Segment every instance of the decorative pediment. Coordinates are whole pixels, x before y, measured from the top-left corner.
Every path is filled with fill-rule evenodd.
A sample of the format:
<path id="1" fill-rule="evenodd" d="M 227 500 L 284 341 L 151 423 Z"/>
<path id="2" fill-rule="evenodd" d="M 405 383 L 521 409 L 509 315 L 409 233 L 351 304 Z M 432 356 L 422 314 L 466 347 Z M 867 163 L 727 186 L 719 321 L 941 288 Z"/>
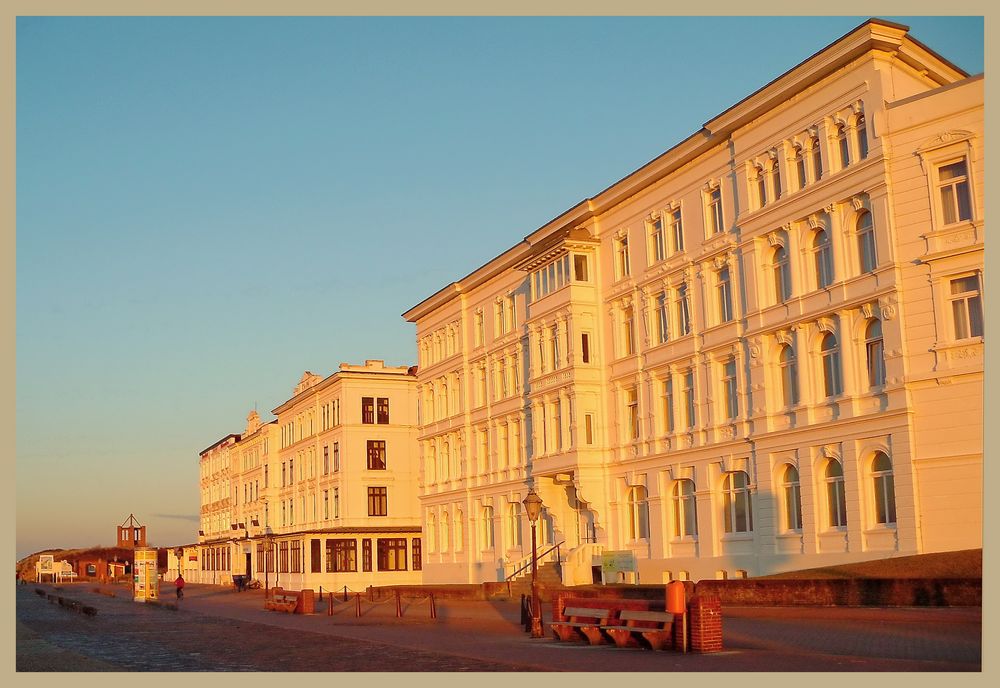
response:
<path id="1" fill-rule="evenodd" d="M 964 141 L 968 141 L 975 137 L 975 133 L 965 130 L 951 130 L 923 142 L 916 150 L 918 154 Z"/>
<path id="2" fill-rule="evenodd" d="M 791 346 L 793 343 L 793 336 L 791 330 L 779 330 L 775 332 L 775 338 L 778 343 L 782 345 L 787 345 Z"/>
<path id="3" fill-rule="evenodd" d="M 770 247 L 785 247 L 785 237 L 781 230 L 775 230 L 767 234 L 767 240 Z"/>
<path id="4" fill-rule="evenodd" d="M 865 320 L 873 318 L 874 313 L 874 306 L 870 303 L 865 303 L 860 307 L 860 311 Z"/>
<path id="5" fill-rule="evenodd" d="M 820 446 L 820 455 L 823 457 L 840 461 L 842 460 L 841 447 L 840 443 L 831 443 Z"/>
<path id="6" fill-rule="evenodd" d="M 857 195 L 851 198 L 851 204 L 854 210 L 858 212 L 868 207 L 869 200 L 867 195 Z"/>
<path id="7" fill-rule="evenodd" d="M 822 317 L 816 320 L 817 329 L 821 331 L 836 334 L 836 323 L 832 318 L 826 317 Z"/>

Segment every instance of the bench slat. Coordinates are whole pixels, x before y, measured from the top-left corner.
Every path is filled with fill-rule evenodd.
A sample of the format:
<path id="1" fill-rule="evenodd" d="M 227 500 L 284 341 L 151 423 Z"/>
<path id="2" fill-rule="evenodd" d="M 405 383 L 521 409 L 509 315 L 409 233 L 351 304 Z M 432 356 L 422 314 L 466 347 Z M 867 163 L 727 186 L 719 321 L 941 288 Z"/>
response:
<path id="1" fill-rule="evenodd" d="M 571 616 L 578 616 L 598 618 L 606 618 L 611 615 L 614 610 L 606 608 L 581 608 L 571 607 L 563 609 L 563 615 L 568 617 Z"/>
<path id="2" fill-rule="evenodd" d="M 635 610 L 622 610 L 619 617 L 620 620 L 654 621 L 656 622 L 669 623 L 673 623 L 673 614 L 666 612 L 647 611 Z"/>

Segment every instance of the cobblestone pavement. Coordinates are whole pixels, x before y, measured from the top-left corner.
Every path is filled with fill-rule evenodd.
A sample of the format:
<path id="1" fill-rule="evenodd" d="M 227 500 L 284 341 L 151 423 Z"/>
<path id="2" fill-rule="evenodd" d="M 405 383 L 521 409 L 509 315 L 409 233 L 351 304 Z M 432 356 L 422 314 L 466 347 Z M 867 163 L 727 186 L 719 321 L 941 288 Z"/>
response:
<path id="1" fill-rule="evenodd" d="M 326 602 L 315 615 L 294 615 L 264 611 L 262 591 L 238 593 L 215 586 L 189 585 L 179 611 L 131 602 L 123 587 L 115 590 L 118 598 L 95 594 L 93 585 L 66 585 L 59 594 L 98 608 L 96 617 L 88 617 L 63 609 L 34 594 L 34 585 L 17 587 L 17 666 L 19 671 L 59 670 L 194 671 L 583 671 L 981 671 L 981 609 L 724 608 L 723 612 L 724 652 L 704 655 L 587 646 L 529 639 L 519 627 L 517 602 L 482 602 L 438 601 L 438 620 L 430 620 L 428 600 L 404 602 L 404 618 L 396 619 L 392 600 L 363 605 L 363 617 L 355 618 L 355 603 L 334 601 L 334 616 L 326 615 Z"/>

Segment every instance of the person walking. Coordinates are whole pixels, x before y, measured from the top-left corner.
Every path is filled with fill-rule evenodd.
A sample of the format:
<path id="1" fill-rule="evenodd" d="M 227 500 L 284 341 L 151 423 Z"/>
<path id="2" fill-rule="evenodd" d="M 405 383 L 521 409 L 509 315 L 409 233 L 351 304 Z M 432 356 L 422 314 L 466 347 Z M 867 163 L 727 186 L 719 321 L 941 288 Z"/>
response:
<path id="1" fill-rule="evenodd" d="M 176 598 L 179 600 L 183 598 L 183 590 L 185 583 L 183 576 L 179 574 L 174 583 L 176 588 Z"/>

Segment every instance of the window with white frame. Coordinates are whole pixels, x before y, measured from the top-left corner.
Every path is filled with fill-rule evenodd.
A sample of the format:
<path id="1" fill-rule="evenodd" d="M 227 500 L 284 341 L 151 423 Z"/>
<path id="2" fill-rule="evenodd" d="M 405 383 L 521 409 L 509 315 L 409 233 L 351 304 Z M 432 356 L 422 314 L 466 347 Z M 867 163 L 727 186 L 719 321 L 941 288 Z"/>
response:
<path id="1" fill-rule="evenodd" d="M 782 397 L 783 404 L 786 408 L 791 407 L 797 404 L 799 400 L 797 362 L 794 348 L 787 344 L 780 347 L 778 361 L 781 381 Z"/>
<path id="2" fill-rule="evenodd" d="M 799 531 L 802 527 L 801 494 L 800 490 L 799 473 L 795 466 L 787 463 L 781 477 L 783 496 L 784 529 L 788 531 Z"/>
<path id="3" fill-rule="evenodd" d="M 842 467 L 839 461 L 831 460 L 827 464 L 824 471 L 824 481 L 826 488 L 827 523 L 830 528 L 842 528 L 847 526 L 845 482 Z"/>
<path id="4" fill-rule="evenodd" d="M 813 252 L 816 281 L 816 286 L 819 290 L 827 287 L 833 282 L 833 265 L 831 244 L 828 233 L 823 229 L 819 229 L 814 233 L 813 242 Z"/>
<path id="5" fill-rule="evenodd" d="M 508 535 L 510 548 L 522 548 L 521 514 L 521 504 L 515 501 L 508 504 Z"/>
<path id="6" fill-rule="evenodd" d="M 865 343 L 867 370 L 869 388 L 876 388 L 885 385 L 886 374 L 882 326 L 881 321 L 877 319 L 871 319 L 867 325 L 865 335 Z"/>
<path id="7" fill-rule="evenodd" d="M 733 320 L 732 286 L 729 267 L 725 266 L 717 272 L 717 291 L 720 323 L 725 323 Z"/>
<path id="8" fill-rule="evenodd" d="M 439 545 L 441 553 L 445 553 L 449 551 L 451 538 L 449 514 L 447 511 L 443 511 L 441 515 L 440 526 L 440 541 Z"/>
<path id="9" fill-rule="evenodd" d="M 629 387 L 624 390 L 625 411 L 627 440 L 632 441 L 638 440 L 640 435 L 638 401 L 638 393 L 636 387 Z"/>
<path id="10" fill-rule="evenodd" d="M 646 487 L 640 485 L 631 487 L 628 492 L 627 504 L 628 508 L 628 536 L 631 541 L 649 538 L 648 500 Z"/>
<path id="11" fill-rule="evenodd" d="M 807 179 L 805 155 L 801 146 L 797 145 L 794 149 L 794 164 L 796 172 L 798 189 L 800 190 L 805 188 L 807 184 Z"/>
<path id="12" fill-rule="evenodd" d="M 492 506 L 485 506 L 482 510 L 482 549 L 486 550 L 493 549 L 495 545 L 494 532 L 494 511 Z"/>
<path id="13" fill-rule="evenodd" d="M 839 345 L 835 334 L 827 332 L 821 340 L 820 349 L 822 363 L 824 386 L 824 393 L 827 399 L 842 394 L 842 377 Z"/>
<path id="14" fill-rule="evenodd" d="M 943 223 L 947 225 L 972 219 L 972 207 L 967 160 L 963 158 L 937 167 L 937 190 Z"/>
<path id="15" fill-rule="evenodd" d="M 776 303 L 783 303 L 791 297 L 791 270 L 789 256 L 784 246 L 779 245 L 775 248 L 772 259 L 774 286 Z"/>
<path id="16" fill-rule="evenodd" d="M 657 343 L 660 344 L 666 343 L 669 339 L 669 318 L 667 294 L 666 291 L 662 291 L 655 296 L 655 315 L 656 321 Z"/>
<path id="17" fill-rule="evenodd" d="M 484 314 L 482 310 L 477 310 L 474 314 L 474 346 L 478 347 L 483 345 L 485 341 Z"/>
<path id="18" fill-rule="evenodd" d="M 649 223 L 650 241 L 650 255 L 653 262 L 663 261 L 666 256 L 666 251 L 663 222 L 662 217 L 658 216 Z"/>
<path id="19" fill-rule="evenodd" d="M 843 124 L 837 126 L 836 136 L 837 140 L 840 158 L 840 164 L 841 168 L 845 168 L 849 166 L 850 162 L 850 148 L 847 129 Z"/>
<path id="20" fill-rule="evenodd" d="M 722 210 L 721 193 L 721 189 L 717 186 L 709 190 L 707 197 L 707 216 L 709 220 L 709 228 L 711 234 L 718 234 L 724 232 L 724 227 Z"/>
<path id="21" fill-rule="evenodd" d="M 860 113 L 857 117 L 855 123 L 855 129 L 859 159 L 863 160 L 867 158 L 869 153 L 869 149 L 868 138 L 866 128 L 866 120 L 864 114 Z"/>
<path id="22" fill-rule="evenodd" d="M 775 201 L 779 200 L 781 196 L 781 184 L 779 160 L 776 157 L 772 162 L 770 167 L 771 187 L 771 191 L 772 199 Z"/>
<path id="23" fill-rule="evenodd" d="M 753 531 L 752 512 L 749 477 L 744 471 L 733 471 L 725 474 L 723 481 L 723 510 L 724 532 L 729 534 L 742 533 L 749 533 Z"/>
<path id="24" fill-rule="evenodd" d="M 691 328 L 689 292 L 686 284 L 682 283 L 676 288 L 676 303 L 678 323 L 678 331 L 680 336 L 684 336 L 690 334 Z"/>
<path id="25" fill-rule="evenodd" d="M 874 502 L 874 520 L 876 524 L 890 525 L 896 523 L 896 510 L 894 490 L 893 471 L 890 459 L 883 451 L 876 452 L 871 464 L 871 474 Z"/>
<path id="26" fill-rule="evenodd" d="M 858 245 L 859 263 L 862 273 L 869 273 L 874 271 L 877 265 L 876 242 L 873 222 L 871 213 L 863 210 L 857 217 L 855 224 Z"/>
<path id="27" fill-rule="evenodd" d="M 676 208 L 669 213 L 669 229 L 671 240 L 672 251 L 676 253 L 684 250 L 684 244 L 681 208 Z"/>
<path id="28" fill-rule="evenodd" d="M 959 340 L 974 337 L 980 337 L 984 336 L 981 292 L 978 274 L 950 279 L 948 299 L 950 307 L 954 339 Z"/>
<path id="29" fill-rule="evenodd" d="M 694 428 L 695 424 L 694 374 L 693 369 L 688 369 L 683 376 L 683 389 L 685 416 L 685 424 L 688 429 Z"/>
<path id="30" fill-rule="evenodd" d="M 757 202 L 759 208 L 763 208 L 767 203 L 767 194 L 765 174 L 762 166 L 758 165 L 754 168 L 753 184 L 754 184 L 756 190 Z"/>
<path id="31" fill-rule="evenodd" d="M 634 309 L 630 304 L 622 308 L 622 322 L 621 326 L 622 338 L 622 355 L 631 355 L 635 353 L 635 334 Z"/>
<path id="32" fill-rule="evenodd" d="M 812 139 L 810 148 L 811 152 L 810 156 L 812 164 L 813 180 L 815 182 L 820 180 L 823 172 L 821 148 L 821 145 L 818 137 Z"/>
<path id="33" fill-rule="evenodd" d="M 619 238 L 615 241 L 616 263 L 616 272 L 619 279 L 630 276 L 630 264 L 628 240 L 627 235 Z"/>
<path id="34" fill-rule="evenodd" d="M 428 553 L 434 553 L 437 551 L 438 535 L 437 522 L 436 515 L 432 512 L 428 512 L 426 520 L 427 538 L 427 547 Z"/>
<path id="35" fill-rule="evenodd" d="M 463 550 L 464 536 L 464 528 L 463 513 L 461 509 L 456 509 L 454 520 L 454 549 L 457 553 Z"/>
<path id="36" fill-rule="evenodd" d="M 736 370 L 736 363 L 735 358 L 730 358 L 724 362 L 722 369 L 722 382 L 724 397 L 726 420 L 733 420 L 737 418 L 739 411 Z"/>
<path id="37" fill-rule="evenodd" d="M 662 383 L 662 424 L 665 433 L 669 434 L 674 432 L 675 425 L 674 412 L 674 401 L 673 380 L 669 373 L 667 377 Z"/>
<path id="38" fill-rule="evenodd" d="M 689 479 L 679 479 L 674 482 L 671 495 L 673 522 L 673 537 L 677 539 L 697 536 L 697 528 L 695 486 L 694 481 Z"/>

